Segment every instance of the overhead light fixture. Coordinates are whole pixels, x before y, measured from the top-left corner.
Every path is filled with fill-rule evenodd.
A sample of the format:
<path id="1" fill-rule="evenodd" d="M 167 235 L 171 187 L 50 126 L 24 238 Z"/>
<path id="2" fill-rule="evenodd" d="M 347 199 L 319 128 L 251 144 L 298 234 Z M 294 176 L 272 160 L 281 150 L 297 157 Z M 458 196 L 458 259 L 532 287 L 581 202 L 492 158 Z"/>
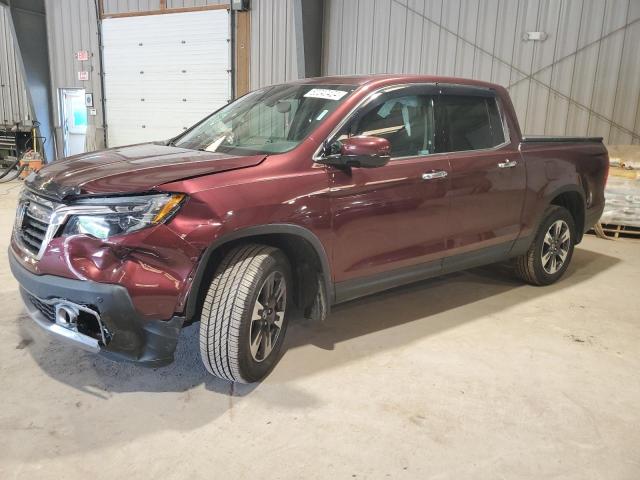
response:
<path id="1" fill-rule="evenodd" d="M 543 32 L 525 32 L 523 35 L 522 39 L 526 41 L 544 41 L 548 37 L 547 33 Z"/>

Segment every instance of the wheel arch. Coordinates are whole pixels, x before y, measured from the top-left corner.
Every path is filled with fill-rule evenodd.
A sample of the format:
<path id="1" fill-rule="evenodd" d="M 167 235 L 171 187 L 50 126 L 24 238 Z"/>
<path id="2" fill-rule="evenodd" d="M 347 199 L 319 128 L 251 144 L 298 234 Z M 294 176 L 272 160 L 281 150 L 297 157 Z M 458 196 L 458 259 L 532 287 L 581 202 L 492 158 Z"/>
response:
<path id="1" fill-rule="evenodd" d="M 306 228 L 291 224 L 271 224 L 241 229 L 222 236 L 214 241 L 201 256 L 192 281 L 185 308 L 185 316 L 188 323 L 194 321 L 204 296 L 204 286 L 210 279 L 225 254 L 232 248 L 242 243 L 253 242 L 267 244 L 281 249 L 290 260 L 296 286 L 295 295 L 296 303 L 303 309 L 308 308 L 318 292 L 317 283 L 315 279 L 316 273 L 320 275 L 324 286 L 327 300 L 326 311 L 334 301 L 334 293 L 331 269 L 327 254 L 323 244 L 315 234 Z"/>
<path id="2" fill-rule="evenodd" d="M 584 193 L 579 185 L 568 185 L 552 192 L 548 197 L 547 206 L 552 205 L 560 206 L 566 208 L 570 213 L 574 220 L 576 227 L 576 244 L 581 242 L 584 233 L 586 210 L 586 201 Z"/>

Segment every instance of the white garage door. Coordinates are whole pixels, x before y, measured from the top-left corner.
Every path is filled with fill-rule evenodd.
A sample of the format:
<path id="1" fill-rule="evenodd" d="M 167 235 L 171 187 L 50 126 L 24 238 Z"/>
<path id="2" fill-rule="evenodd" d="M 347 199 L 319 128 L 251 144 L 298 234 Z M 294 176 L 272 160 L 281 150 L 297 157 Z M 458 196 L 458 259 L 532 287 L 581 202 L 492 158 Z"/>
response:
<path id="1" fill-rule="evenodd" d="M 226 10 L 205 11 L 107 19 L 103 20 L 105 91 L 108 132 L 108 143 L 110 147 L 171 138 L 208 114 L 226 104 L 230 98 L 229 25 L 229 16 Z"/>

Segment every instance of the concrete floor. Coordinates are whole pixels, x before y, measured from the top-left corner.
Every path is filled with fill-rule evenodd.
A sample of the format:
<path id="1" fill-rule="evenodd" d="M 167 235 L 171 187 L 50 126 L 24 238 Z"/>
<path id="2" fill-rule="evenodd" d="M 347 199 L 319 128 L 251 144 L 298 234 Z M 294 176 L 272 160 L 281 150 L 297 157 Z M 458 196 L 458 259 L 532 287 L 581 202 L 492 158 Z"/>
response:
<path id="1" fill-rule="evenodd" d="M 640 240 L 604 241 L 588 235 L 575 253 L 571 267 L 562 282 L 547 288 L 527 287 L 496 266 L 451 275 L 337 307 L 325 326 L 299 323 L 289 331 L 288 352 L 270 376 L 260 385 L 236 387 L 207 375 L 199 360 L 196 325 L 183 330 L 175 364 L 156 370 L 112 363 L 46 338 L 25 315 L 4 254 L 0 255 L 0 479 L 67 478 L 385 478 L 640 479 Z M 19 184 L 0 185 L 0 251 L 6 251 Z"/>

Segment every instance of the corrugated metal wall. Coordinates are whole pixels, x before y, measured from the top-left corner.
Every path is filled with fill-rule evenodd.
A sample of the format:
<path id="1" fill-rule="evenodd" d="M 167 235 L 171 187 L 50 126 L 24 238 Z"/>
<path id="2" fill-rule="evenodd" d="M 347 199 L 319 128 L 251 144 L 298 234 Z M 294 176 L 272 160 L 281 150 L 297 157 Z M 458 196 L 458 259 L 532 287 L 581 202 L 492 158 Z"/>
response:
<path id="1" fill-rule="evenodd" d="M 250 86 L 254 89 L 298 78 L 296 59 L 293 12 L 293 0 L 251 0 L 251 11 Z M 160 6 L 160 0 L 104 0 L 104 14 L 130 13 L 151 10 L 158 10 Z M 220 4 L 229 4 L 231 0 L 167 0 L 167 8 L 181 8 Z"/>
<path id="2" fill-rule="evenodd" d="M 325 0 L 323 74 L 397 72 L 428 73 L 472 77 L 507 85 L 526 133 L 601 135 L 610 143 L 640 143 L 640 0 Z M 57 98 L 59 88 L 83 87 L 93 94 L 97 115 L 89 120 L 95 131 L 95 147 L 100 148 L 103 140 L 97 20 L 94 0 L 46 0 L 56 129 L 60 133 Z M 298 78 L 294 24 L 293 0 L 253 0 L 251 6 L 251 89 Z M 104 0 L 107 14 L 158 9 L 161 0 Z M 2 95 L 4 111 L 18 112 L 23 121 L 29 117 L 24 89 L 20 95 Z M 0 50 L 0 65 L 4 83 L 11 75 L 14 49 L 4 40 Z M 176 8 L 226 3 L 222 0 L 167 0 L 168 8 Z M 524 41 L 521 36 L 528 31 L 544 31 L 549 37 L 543 41 Z M 89 62 L 79 62 L 73 57 L 77 50 L 88 50 L 91 56 Z M 78 70 L 90 70 L 90 81 L 78 81 Z"/>
<path id="3" fill-rule="evenodd" d="M 96 116 L 88 116 L 89 128 L 87 134 L 87 150 L 104 148 L 104 132 L 100 75 L 99 44 L 97 14 L 98 0 L 45 0 L 47 11 L 47 24 L 49 43 L 54 119 L 59 155 L 62 156 L 62 133 L 59 114 L 59 88 L 85 88 L 87 93 L 93 93 Z M 160 0 L 104 0 L 104 13 L 129 13 L 143 11 L 156 10 L 160 9 Z M 167 8 L 180 8 L 224 4 L 228 4 L 227 0 L 167 0 Z M 82 62 L 76 60 L 74 54 L 81 50 L 88 50 L 90 60 Z M 78 71 L 89 71 L 89 81 L 78 81 Z"/>
<path id="4" fill-rule="evenodd" d="M 10 13 L 6 7 L 0 7 L 0 126 L 12 126 L 18 123 L 27 126 L 31 126 L 31 111 L 23 75 L 23 71 L 14 40 Z"/>
<path id="5" fill-rule="evenodd" d="M 104 14 L 129 13 L 147 11 L 160 10 L 160 0 L 104 0 Z M 168 9 L 179 8 L 188 8 L 206 6 L 211 5 L 228 4 L 230 0 L 167 0 L 166 5 Z"/>
<path id="6" fill-rule="evenodd" d="M 88 117 L 87 146 L 88 151 L 104 147 L 104 137 L 100 73 L 99 43 L 96 4 L 93 0 L 45 0 L 51 74 L 54 123 L 59 157 L 62 157 L 62 132 L 59 111 L 59 88 L 84 88 L 87 93 L 92 93 L 97 115 Z M 75 53 L 82 50 L 89 51 L 89 61 L 76 61 Z M 89 81 L 78 81 L 78 71 L 89 71 Z"/>
<path id="7" fill-rule="evenodd" d="M 298 78 L 295 33 L 293 27 L 294 23 L 293 0 L 251 0 L 251 9 L 250 85 L 253 90 L 267 85 L 280 83 Z"/>
<path id="8" fill-rule="evenodd" d="M 324 74 L 404 72 L 470 77 L 494 82 L 509 87 L 524 132 L 531 134 L 602 135 L 607 143 L 640 143 L 640 0 L 325 0 Z M 543 31 L 549 36 L 543 41 L 522 40 L 524 32 Z"/>
<path id="9" fill-rule="evenodd" d="M 137 12 L 139 11 L 160 10 L 160 0 L 103 0 L 104 14 L 124 13 Z"/>

